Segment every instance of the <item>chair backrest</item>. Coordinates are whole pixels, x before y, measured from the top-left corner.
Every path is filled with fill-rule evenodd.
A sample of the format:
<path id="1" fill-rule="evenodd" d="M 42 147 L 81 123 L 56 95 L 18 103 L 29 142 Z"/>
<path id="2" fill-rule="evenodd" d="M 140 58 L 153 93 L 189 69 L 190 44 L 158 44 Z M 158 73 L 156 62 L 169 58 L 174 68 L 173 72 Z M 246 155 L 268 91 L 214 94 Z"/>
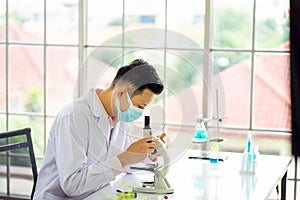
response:
<path id="1" fill-rule="evenodd" d="M 31 198 L 32 200 L 35 189 L 38 175 L 35 157 L 32 141 L 31 136 L 31 130 L 30 128 L 27 128 L 23 129 L 5 132 L 0 133 L 0 139 L 11 138 L 18 136 L 24 135 L 26 136 L 26 140 L 24 142 L 20 142 L 14 143 L 10 142 L 7 144 L 1 145 L 0 148 L 0 152 L 13 150 L 25 148 L 29 148 L 28 149 L 30 159 L 33 177 L 33 181 L 34 181 L 31 194 Z"/>

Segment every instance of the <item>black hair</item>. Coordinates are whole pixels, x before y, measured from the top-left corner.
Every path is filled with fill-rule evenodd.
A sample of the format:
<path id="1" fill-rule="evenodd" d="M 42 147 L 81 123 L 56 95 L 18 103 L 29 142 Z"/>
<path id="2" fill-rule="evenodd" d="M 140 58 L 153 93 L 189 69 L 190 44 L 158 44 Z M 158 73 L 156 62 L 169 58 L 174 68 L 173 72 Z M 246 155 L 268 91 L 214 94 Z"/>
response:
<path id="1" fill-rule="evenodd" d="M 124 84 L 128 84 L 131 88 L 132 90 L 132 94 L 131 96 L 142 93 L 146 88 L 150 90 L 157 95 L 161 93 L 163 91 L 164 87 L 161 80 L 158 75 L 154 67 L 147 62 L 142 59 L 136 59 L 129 64 L 121 67 L 118 71 L 112 83 L 113 88 L 118 83 Z"/>

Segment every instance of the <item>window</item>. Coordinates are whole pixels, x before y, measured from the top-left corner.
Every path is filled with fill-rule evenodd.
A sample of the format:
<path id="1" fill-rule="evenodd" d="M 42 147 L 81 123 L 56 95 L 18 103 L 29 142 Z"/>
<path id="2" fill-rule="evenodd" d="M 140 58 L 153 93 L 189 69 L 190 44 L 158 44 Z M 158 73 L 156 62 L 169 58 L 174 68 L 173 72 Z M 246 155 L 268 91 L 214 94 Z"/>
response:
<path id="1" fill-rule="evenodd" d="M 143 58 L 156 66 L 159 74 L 166 86 L 163 94 L 157 97 L 145 114 L 151 114 L 154 132 L 167 131 L 169 143 L 184 148 L 189 147 L 194 133 L 195 114 L 202 113 L 208 117 L 217 117 L 216 101 L 218 97 L 218 108 L 220 117 L 224 118 L 221 124 L 221 136 L 227 139 L 221 145 L 221 149 L 231 151 L 242 151 L 246 142 L 246 131 L 251 130 L 254 134 L 254 143 L 258 144 L 262 153 L 290 155 L 290 134 L 291 130 L 289 80 L 289 0 L 263 0 L 240 1 L 226 0 L 145 1 L 137 0 L 126 1 L 72 0 L 38 1 L 0 0 L 0 127 L 2 131 L 28 126 L 32 128 L 34 147 L 39 163 L 43 157 L 50 128 L 55 115 L 62 106 L 85 93 L 91 87 L 108 87 L 118 68 L 136 58 Z M 14 177 L 9 177 L 11 184 L 4 176 L 0 176 L 0 192 L 20 194 L 27 193 L 24 189 L 15 186 L 20 182 Z M 215 136 L 215 122 L 208 123 L 211 138 Z M 133 126 L 139 132 L 143 124 L 141 118 Z M 2 162 L 3 169 L 16 166 Z M 24 4 L 33 6 L 24 9 Z M 277 146 L 272 145 L 275 141 Z"/>
<path id="2" fill-rule="evenodd" d="M 78 1 L 64 1 L 0 0 L 0 7 L 0 97 L 0 131 L 12 130 L 27 127 L 31 127 L 35 153 L 39 167 L 45 151 L 46 139 L 53 120 L 60 107 L 67 102 L 72 101 L 73 97 L 75 81 L 78 71 Z M 20 151 L 9 154 L 10 163 L 6 163 L 6 154 L 0 154 L 0 193 L 5 193 L 26 195 L 30 194 L 32 183 L 28 180 L 31 176 L 28 160 L 24 160 Z M 6 176 L 7 169 L 11 172 L 11 176 Z"/>

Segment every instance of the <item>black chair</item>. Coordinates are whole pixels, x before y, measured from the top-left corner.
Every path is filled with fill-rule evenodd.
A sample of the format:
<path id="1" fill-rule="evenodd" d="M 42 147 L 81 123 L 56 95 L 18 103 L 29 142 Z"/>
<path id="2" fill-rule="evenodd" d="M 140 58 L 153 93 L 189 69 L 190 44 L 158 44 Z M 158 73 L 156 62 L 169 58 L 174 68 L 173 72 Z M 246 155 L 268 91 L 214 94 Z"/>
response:
<path id="1" fill-rule="evenodd" d="M 1 146 L 0 147 L 0 152 L 2 152 L 19 149 L 28 148 L 29 155 L 31 164 L 33 179 L 33 185 L 31 194 L 31 198 L 32 200 L 35 189 L 38 175 L 35 157 L 31 136 L 31 130 L 30 128 L 26 128 L 24 129 L 23 129 L 11 131 L 0 133 L 0 139 L 11 138 L 22 135 L 26 136 L 26 141 L 22 142 L 18 142 L 16 143 L 10 142 Z"/>

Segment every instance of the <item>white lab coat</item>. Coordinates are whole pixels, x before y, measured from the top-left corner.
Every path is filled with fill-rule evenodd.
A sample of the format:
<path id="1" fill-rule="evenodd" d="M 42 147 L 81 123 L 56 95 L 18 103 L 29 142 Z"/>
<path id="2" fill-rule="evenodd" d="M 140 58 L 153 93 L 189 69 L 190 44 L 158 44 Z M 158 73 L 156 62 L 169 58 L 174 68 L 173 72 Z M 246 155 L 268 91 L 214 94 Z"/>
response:
<path id="1" fill-rule="evenodd" d="M 34 199 L 40 200 L 45 199 L 51 199 L 55 200 L 66 199 L 82 199 L 96 191 L 101 189 L 111 181 L 115 179 L 115 174 L 112 169 L 122 170 L 120 162 L 116 156 L 120 153 L 127 149 L 132 142 L 132 138 L 129 134 L 129 129 L 126 123 L 119 121 L 113 131 L 112 138 L 110 138 L 110 125 L 108 116 L 96 93 L 95 89 L 91 89 L 86 95 L 63 108 L 58 114 L 51 129 L 44 160 L 39 173 Z"/>

